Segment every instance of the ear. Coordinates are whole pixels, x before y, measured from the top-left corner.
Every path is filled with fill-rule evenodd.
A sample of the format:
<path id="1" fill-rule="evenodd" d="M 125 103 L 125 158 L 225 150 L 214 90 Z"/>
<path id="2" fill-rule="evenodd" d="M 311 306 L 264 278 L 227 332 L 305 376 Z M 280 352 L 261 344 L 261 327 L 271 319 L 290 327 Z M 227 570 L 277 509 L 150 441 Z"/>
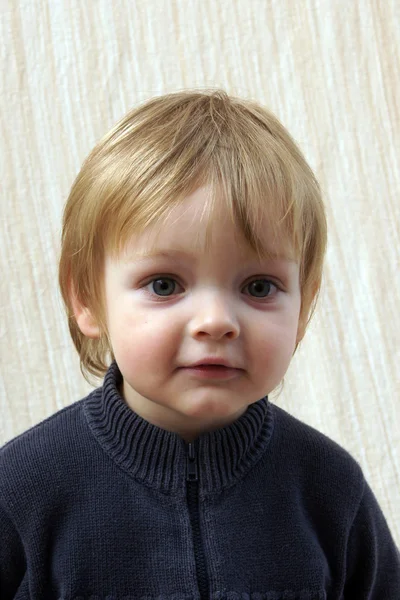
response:
<path id="1" fill-rule="evenodd" d="M 95 339 L 100 337 L 100 329 L 97 324 L 96 320 L 89 309 L 81 304 L 76 295 L 73 289 L 73 286 L 71 286 L 71 301 L 74 313 L 74 316 L 78 326 L 81 331 L 86 337 Z"/>
<path id="2" fill-rule="evenodd" d="M 306 329 L 307 321 L 306 317 L 302 316 L 301 316 L 299 320 L 298 325 L 296 341 L 296 346 L 301 342 L 304 337 Z"/>
<path id="3" fill-rule="evenodd" d="M 307 327 L 309 320 L 311 307 L 320 286 L 316 283 L 312 288 L 308 296 L 303 297 L 301 306 L 296 339 L 296 345 L 298 345 L 302 340 L 304 338 Z"/>

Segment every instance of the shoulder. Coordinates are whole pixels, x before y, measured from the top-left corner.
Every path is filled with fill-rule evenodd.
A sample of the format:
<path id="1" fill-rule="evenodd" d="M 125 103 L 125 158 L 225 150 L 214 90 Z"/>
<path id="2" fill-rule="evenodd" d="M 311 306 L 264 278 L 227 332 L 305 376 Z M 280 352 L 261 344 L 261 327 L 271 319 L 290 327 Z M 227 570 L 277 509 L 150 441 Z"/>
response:
<path id="1" fill-rule="evenodd" d="M 359 502 L 363 493 L 365 481 L 361 467 L 352 455 L 342 446 L 326 435 L 295 417 L 276 405 L 271 403 L 271 407 L 274 420 L 274 455 L 280 462 L 282 469 L 287 469 L 293 479 L 299 486 L 304 485 L 311 486 L 322 495 L 333 498 L 346 504 L 356 506 Z"/>
<path id="2" fill-rule="evenodd" d="M 42 494 L 45 489 L 54 489 L 58 481 L 65 480 L 82 454 L 82 447 L 90 442 L 91 437 L 84 414 L 84 403 L 86 399 L 99 393 L 100 387 L 82 399 L 62 409 L 6 443 L 0 450 L 0 501 L 9 502 L 19 501 L 23 496 L 33 498 L 38 494 Z"/>

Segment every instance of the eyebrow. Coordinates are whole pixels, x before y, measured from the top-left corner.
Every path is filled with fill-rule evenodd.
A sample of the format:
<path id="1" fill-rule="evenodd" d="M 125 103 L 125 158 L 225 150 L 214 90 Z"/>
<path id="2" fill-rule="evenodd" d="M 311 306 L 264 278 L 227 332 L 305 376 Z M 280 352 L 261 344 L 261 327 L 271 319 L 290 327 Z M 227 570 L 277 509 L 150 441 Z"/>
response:
<path id="1" fill-rule="evenodd" d="M 165 250 L 153 249 L 151 250 L 144 250 L 128 256 L 126 262 L 140 262 L 159 258 L 176 260 L 181 259 L 190 259 L 197 261 L 199 254 L 196 252 L 191 252 L 175 249 Z M 288 255 L 282 254 L 276 254 L 267 251 L 264 260 L 279 260 L 291 262 L 297 262 L 294 258 Z"/>
<path id="2" fill-rule="evenodd" d="M 191 258 L 196 259 L 198 255 L 195 253 L 172 249 L 167 251 L 158 250 L 140 251 L 130 255 L 127 258 L 127 262 L 137 261 L 140 262 L 142 261 L 160 258 L 174 259 L 185 258 Z"/>

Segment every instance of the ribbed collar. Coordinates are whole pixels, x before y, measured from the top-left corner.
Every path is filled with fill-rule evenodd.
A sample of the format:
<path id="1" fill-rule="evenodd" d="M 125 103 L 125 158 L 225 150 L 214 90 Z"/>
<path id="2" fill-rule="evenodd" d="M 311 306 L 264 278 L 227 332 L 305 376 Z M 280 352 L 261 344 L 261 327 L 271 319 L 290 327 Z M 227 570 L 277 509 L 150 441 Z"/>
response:
<path id="1" fill-rule="evenodd" d="M 113 362 L 106 374 L 103 385 L 90 394 L 84 401 L 84 410 L 90 429 L 104 450 L 119 466 L 144 485 L 159 489 L 165 493 L 184 493 L 186 484 L 186 465 L 188 450 L 188 445 L 178 434 L 166 431 L 146 421 L 129 407 L 119 393 L 118 387 L 122 381 L 122 376 L 116 363 Z M 195 446 L 198 459 L 200 494 L 214 492 L 237 483 L 256 464 L 266 450 L 273 431 L 273 412 L 267 396 L 248 407 L 247 411 L 233 423 L 221 429 L 200 435 L 195 442 Z"/>

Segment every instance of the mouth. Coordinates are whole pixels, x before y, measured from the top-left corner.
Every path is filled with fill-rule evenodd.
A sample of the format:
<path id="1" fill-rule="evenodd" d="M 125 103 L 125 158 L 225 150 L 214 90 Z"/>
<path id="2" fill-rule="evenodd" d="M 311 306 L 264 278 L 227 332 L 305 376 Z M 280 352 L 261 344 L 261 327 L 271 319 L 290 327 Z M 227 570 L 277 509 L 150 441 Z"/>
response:
<path id="1" fill-rule="evenodd" d="M 201 364 L 199 365 L 195 365 L 188 368 L 199 369 L 204 369 L 217 370 L 215 371 L 221 370 L 232 369 L 232 367 L 228 367 L 224 365 L 216 364 Z"/>
<path id="2" fill-rule="evenodd" d="M 231 362 L 230 360 L 220 357 L 205 357 L 199 360 L 195 363 L 186 366 L 192 368 L 199 367 L 203 367 L 214 366 L 221 367 L 236 368 Z"/>

